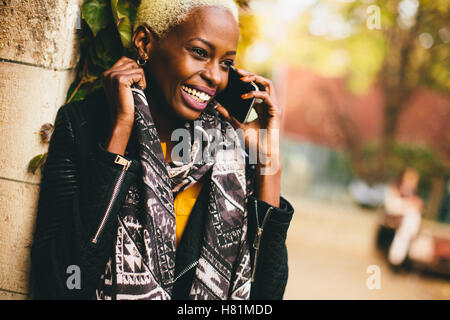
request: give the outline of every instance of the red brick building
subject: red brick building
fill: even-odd
[[[320,76],[309,70],[291,68],[287,68],[276,78],[276,85],[280,90],[280,100],[284,108],[283,131],[286,136],[299,140],[307,141],[333,147],[344,147],[349,136],[355,142],[362,143],[377,139],[381,136],[383,121],[383,92],[375,85],[369,89],[367,93],[360,95],[351,93],[346,87],[345,80],[341,78],[331,78]],[[418,89],[412,96],[400,118],[400,122],[397,127],[396,136],[399,141],[427,144],[442,153],[450,161],[450,95],[425,89]]]

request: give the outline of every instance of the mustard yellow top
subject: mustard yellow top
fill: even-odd
[[[202,179],[189,188],[179,192],[174,200],[174,208],[176,219],[176,247],[178,245],[187,223],[191,212],[198,196],[201,190],[203,183]],[[163,152],[164,157],[166,158],[166,143],[161,142],[161,145]]]

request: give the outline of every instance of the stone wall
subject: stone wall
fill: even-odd
[[[75,68],[79,58],[77,28],[80,22],[79,10],[82,0],[0,0],[0,181],[0,299],[27,299],[28,292],[30,256],[40,178],[39,174],[34,175],[27,172],[28,163],[34,156],[46,152],[47,146],[40,143],[38,132],[41,125],[47,122],[53,123],[58,107],[64,103],[67,91],[75,75]]]

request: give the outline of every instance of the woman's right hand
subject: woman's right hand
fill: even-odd
[[[103,86],[109,103],[111,120],[111,130],[108,141],[106,143],[107,151],[124,155],[132,129],[134,121],[134,102],[131,85],[136,82],[144,91],[146,87],[146,82],[144,70],[133,60],[125,56],[123,56],[109,69],[102,74]]]
[[[120,123],[133,126],[134,118],[134,102],[131,87],[132,84],[137,82],[140,87],[145,91],[146,83],[144,70],[133,60],[125,56],[123,56],[109,69],[103,72],[102,76],[103,84],[111,110],[112,121],[113,125]]]

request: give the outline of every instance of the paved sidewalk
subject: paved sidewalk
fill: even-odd
[[[378,219],[377,212],[353,207],[336,206],[318,201],[303,199],[294,199],[287,197],[295,207],[295,215],[290,227],[287,242],[288,246],[290,271],[288,284],[284,298],[289,299],[450,299],[450,280],[442,278],[429,276],[423,276],[416,272],[396,274],[390,269],[385,260],[375,248],[375,235]],[[381,290],[371,290],[367,288],[366,281],[372,275],[365,271],[372,265],[379,266],[381,273]]]

